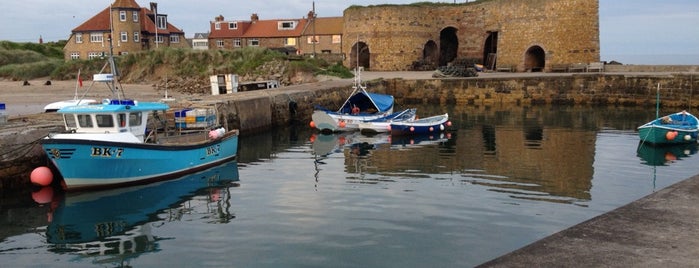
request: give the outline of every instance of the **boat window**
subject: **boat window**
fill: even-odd
[[[121,113],[117,115],[119,116],[118,117],[119,127],[126,127],[126,114]]]
[[[77,126],[77,124],[75,118],[73,114],[65,114],[64,116],[64,120],[67,127],[70,128],[76,128]]]
[[[78,119],[78,124],[79,122],[80,127],[87,128],[92,128],[93,126],[92,122],[91,117],[90,115],[80,114],[82,115],[77,115]]]
[[[100,127],[114,127],[114,124],[112,116],[108,114],[98,114],[97,116],[96,114],[96,120],[99,128]]]
[[[130,113],[129,116],[129,125],[132,126],[140,126],[142,122],[142,116],[141,112],[136,112],[138,113]]]

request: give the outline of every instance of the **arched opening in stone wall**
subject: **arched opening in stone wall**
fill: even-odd
[[[539,46],[532,46],[525,52],[524,67],[525,71],[540,72],[544,70],[545,64],[545,51]]]
[[[488,36],[485,41],[483,55],[483,62],[484,67],[488,69],[493,70],[497,67],[497,50],[498,36],[498,32],[489,32]]]
[[[439,59],[439,50],[436,43],[432,40],[429,40],[424,46],[423,50],[423,54],[422,61],[425,66],[430,66],[434,70]]]
[[[440,32],[440,40],[439,63],[438,61],[439,66],[444,66],[448,63],[456,59],[459,44],[457,34],[457,29],[453,27],[447,27]]]
[[[364,69],[370,69],[370,52],[369,48],[367,44],[363,42],[356,42],[352,47],[350,54],[350,69],[354,69],[358,66],[364,67]]]

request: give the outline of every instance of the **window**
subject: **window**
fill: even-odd
[[[295,22],[293,21],[280,21],[282,22],[278,22],[278,29],[283,30],[287,30],[294,29],[295,27]]]
[[[132,16],[133,22],[138,22],[139,17],[138,12],[139,11],[133,11]]]
[[[121,42],[128,42],[128,33],[126,32],[121,32],[120,34],[120,38]]]
[[[215,28],[216,30],[220,30],[221,28],[220,22],[216,22],[215,24]]]
[[[121,113],[117,115],[117,116],[119,127],[126,127],[126,114],[122,113]]]
[[[140,126],[142,122],[142,115],[139,111],[138,113],[130,113],[129,116],[129,126]]]
[[[126,11],[120,11],[119,14],[120,21],[126,21]]]
[[[163,36],[161,35],[157,35],[155,38],[155,43],[163,43],[164,41]]]
[[[249,46],[259,46],[260,44],[259,39],[255,38],[253,38],[249,40],[248,43]]]
[[[92,59],[97,58],[101,56],[101,53],[97,52],[89,52],[88,55],[88,59]]]
[[[81,115],[77,115],[78,121],[79,126],[85,128],[92,128],[93,126],[93,124],[90,115],[86,115],[80,114]]]
[[[90,42],[94,42],[92,43],[99,42],[99,43],[103,42],[103,37],[102,33],[92,33],[90,36]]]
[[[98,114],[97,116],[96,114],[96,119],[98,127],[107,127],[109,128],[114,127],[114,124],[112,116],[108,114]]]
[[[77,33],[75,36],[75,42],[78,43],[83,43],[82,33]]]
[[[341,35],[332,35],[332,42],[333,44],[337,44],[341,43],[342,40]]]
[[[286,46],[295,46],[296,44],[296,38],[286,38],[285,43]]]
[[[165,16],[157,16],[156,20],[156,24],[158,29],[166,29],[167,25],[167,17]]]
[[[224,47],[224,41],[220,39],[218,40],[216,40],[217,47],[222,48]]]
[[[230,22],[228,27],[230,28],[228,29],[235,29],[239,28],[237,26],[237,22]]]
[[[235,38],[234,41],[234,47],[240,47],[242,46],[242,42],[240,38]]]
[[[171,36],[170,37],[170,42],[173,43],[179,43],[180,41],[179,35],[173,35]]]
[[[319,37],[317,36],[310,36],[308,37],[307,38],[307,43],[310,44],[317,43],[315,44],[319,43]]]
[[[74,115],[70,114],[64,114],[64,119],[66,127],[72,129],[77,127],[77,123],[75,119]]]
[[[80,58],[80,53],[78,52],[71,52],[70,57],[71,59],[75,60]]]
[[[133,38],[134,42],[139,42],[140,40],[139,32],[134,32],[133,34]]]

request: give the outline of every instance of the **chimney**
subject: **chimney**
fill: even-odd
[[[224,17],[222,15],[218,15],[220,16],[215,17],[215,21],[217,22],[221,22],[224,21]]]
[[[258,15],[257,13],[253,13],[251,16],[251,21],[254,22],[258,21],[259,19]]]
[[[150,8],[151,10],[154,14],[158,14],[157,9],[157,3],[155,2],[150,2]]]
[[[39,43],[39,44],[43,44],[43,39],[41,35],[40,34]]]

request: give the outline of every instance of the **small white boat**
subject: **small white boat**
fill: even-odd
[[[76,81],[75,91],[74,98],[70,100],[60,101],[51,103],[45,106],[44,109],[45,112],[55,112],[63,108],[71,106],[85,105],[98,104],[99,102],[93,99],[84,99],[78,95],[78,88],[82,86],[82,81],[80,77],[80,71],[79,69]]]
[[[414,120],[416,116],[416,108],[410,108],[391,114],[387,116],[376,119],[361,122],[357,123],[359,128],[362,133],[377,133],[390,132],[390,126],[392,122],[397,122],[410,120]]]
[[[424,134],[429,134],[443,132],[446,128],[451,126],[451,122],[448,119],[448,115],[446,112],[445,114],[412,120],[396,122],[392,122],[390,126],[392,135],[401,135]]]

